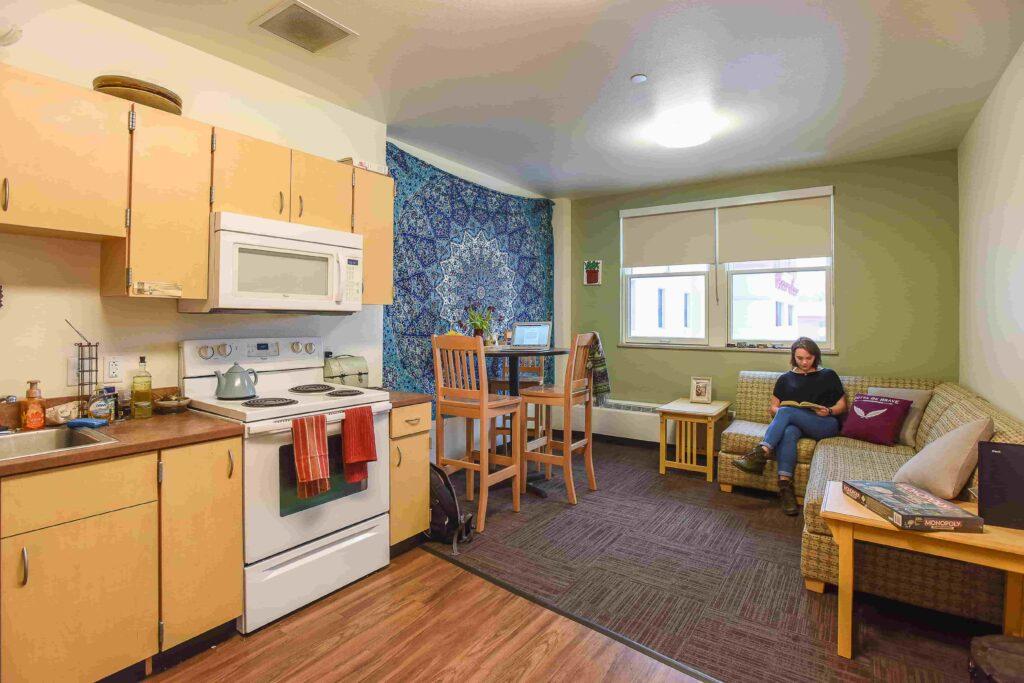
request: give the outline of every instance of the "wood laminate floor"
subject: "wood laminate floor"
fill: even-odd
[[[158,681],[449,681],[559,681],[694,681],[690,677],[615,640],[505,590],[417,548],[395,559],[387,568],[274,623],[247,637],[237,636],[154,677]]]

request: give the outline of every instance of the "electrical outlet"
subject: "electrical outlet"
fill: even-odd
[[[125,357],[119,356],[110,356],[103,359],[103,382],[106,384],[114,384],[123,382],[127,366],[127,361]]]

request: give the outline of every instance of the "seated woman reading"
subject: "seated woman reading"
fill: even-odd
[[[770,409],[773,419],[767,430],[763,441],[745,456],[733,461],[734,465],[745,472],[756,475],[762,475],[767,459],[774,455],[778,461],[779,490],[782,509],[786,515],[796,515],[799,511],[792,481],[797,459],[797,442],[804,437],[818,440],[838,435],[840,428],[839,416],[847,409],[844,389],[837,373],[833,370],[821,367],[821,353],[817,344],[808,337],[800,337],[791,346],[791,370],[778,378],[774,388]],[[782,402],[809,403],[816,407],[782,406]]]

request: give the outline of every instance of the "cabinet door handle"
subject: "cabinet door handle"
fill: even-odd
[[[403,456],[401,447],[397,445],[396,444],[396,448],[398,452],[398,461],[396,467],[400,467],[402,463]],[[26,570],[26,578],[27,576],[27,568]],[[26,569],[27,567],[27,560],[26,562]]]
[[[406,417],[405,422],[410,425],[418,425],[421,420],[420,416],[415,418],[407,418]]]
[[[29,578],[29,560],[27,548],[23,547],[21,551],[24,572],[22,581],[20,586],[26,586],[28,582]]]
[[[5,213],[8,209],[10,201],[10,180],[5,176],[2,183],[2,198],[0,198],[0,206]]]
[[[303,214],[304,210],[304,206],[303,197],[300,193],[299,198],[299,211],[298,216],[301,218]]]
[[[233,453],[231,449],[227,451],[229,459],[229,465],[228,478],[232,478],[234,469],[234,462]]]
[[[284,198],[283,191],[279,191],[279,214],[283,214],[284,202]]]

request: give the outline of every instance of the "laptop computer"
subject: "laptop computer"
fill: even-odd
[[[511,342],[507,344],[490,347],[496,350],[545,350],[551,347],[552,325],[551,321],[541,321],[539,322],[517,322],[513,324]]]

